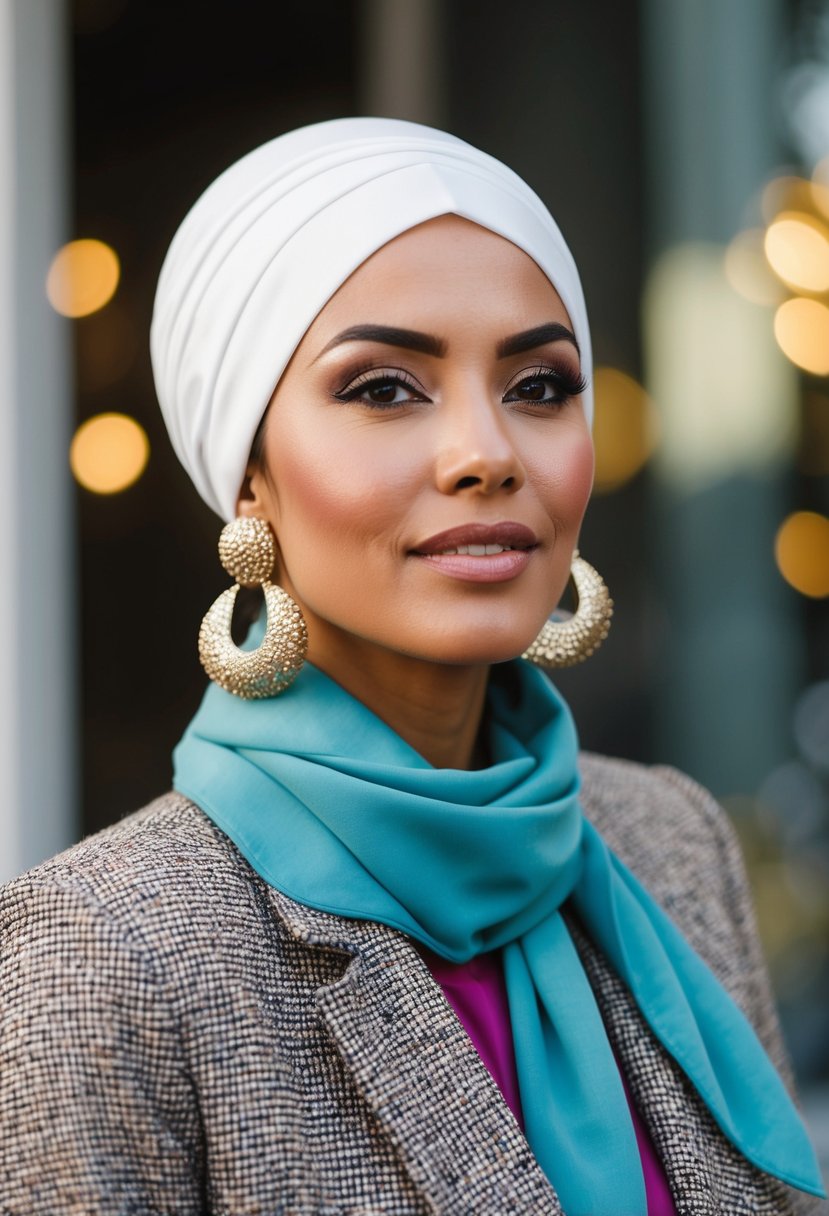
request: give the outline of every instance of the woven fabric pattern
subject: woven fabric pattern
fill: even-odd
[[[73,1216],[277,1216],[413,1216],[417,1214],[561,1216],[561,1207],[503,1099],[449,1005],[409,941],[393,929],[319,913],[295,903],[261,881],[223,834],[190,801],[173,793],[11,883],[0,892],[0,1208],[6,1216],[67,1213]],[[787,1068],[759,948],[739,853],[724,815],[706,793],[674,771],[584,756],[584,809],[612,847],[663,904],[749,1017],[784,1075]],[[693,1091],[648,1031],[624,987],[574,923],[573,930],[625,1073],[663,1159],[680,1216],[766,1216],[825,1211],[825,1205],[797,1194],[752,1168],[722,1137]]]

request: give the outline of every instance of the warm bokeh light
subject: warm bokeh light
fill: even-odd
[[[790,175],[776,178],[768,182],[762,191],[761,200],[761,211],[766,224],[773,222],[781,212],[787,211],[808,212],[812,209],[814,202],[812,182],[796,176]]]
[[[660,430],[654,462],[660,476],[674,488],[690,492],[740,472],[754,473],[777,467],[790,459],[797,440],[798,407],[797,378],[793,368],[770,339],[768,314],[736,293],[725,275],[725,248],[712,244],[689,244],[672,247],[659,258],[648,277],[644,299],[644,332],[648,390],[658,411]]]
[[[829,308],[814,299],[796,298],[784,302],[777,310],[774,320],[774,333],[781,350],[797,366],[816,375],[829,375]]]
[[[829,230],[816,218],[802,212],[784,211],[768,227],[765,239],[765,252],[771,267],[782,280],[796,289],[814,292],[821,292],[829,288]]]
[[[636,380],[621,371],[608,367],[599,367],[594,374],[595,414],[593,431],[596,457],[594,490],[599,493],[609,492],[626,483],[644,466],[654,447],[656,423],[655,414],[650,398]]]
[[[104,413],[89,419],[78,428],[70,446],[70,466],[77,481],[88,490],[98,494],[114,494],[127,488],[141,476],[149,456],[149,442],[143,429],[133,418],[117,413]]]
[[[771,272],[764,251],[765,230],[757,228],[740,232],[731,241],[726,251],[724,265],[726,277],[733,289],[750,302],[761,305],[776,306],[785,298],[785,290]]]
[[[812,184],[812,201],[817,212],[824,218],[829,219],[829,186],[825,185],[815,180]]]
[[[775,541],[775,556],[778,567],[784,579],[797,591],[812,598],[823,598],[829,595],[829,519],[814,512],[800,511],[789,516],[779,528]]]
[[[812,196],[814,204],[823,214],[829,217],[829,155],[818,162],[813,173],[812,184]]]
[[[118,257],[112,248],[100,241],[92,239],[80,239],[68,243],[57,252],[51,263],[46,280],[46,294],[54,309],[65,316],[74,318],[86,316],[104,307],[116,292],[120,275],[120,267]]]

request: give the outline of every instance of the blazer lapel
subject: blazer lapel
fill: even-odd
[[[496,1085],[450,1006],[410,942],[403,934],[380,924],[351,920],[308,909],[271,888],[268,892],[282,922],[304,943],[352,956],[342,977],[315,993],[320,1016],[354,1081],[395,1144],[411,1178],[437,1214],[474,1212],[477,1216],[565,1216],[558,1199]],[[612,1043],[664,1167],[679,1216],[775,1216],[790,1209],[786,1187],[756,1169],[724,1138],[688,1080],[651,1033],[628,991],[573,917],[567,919],[593,989]]]
[[[450,1006],[410,942],[401,933],[378,924],[348,920],[309,909],[270,889],[281,920],[305,943],[351,953],[353,959],[340,979],[316,992],[319,1013],[357,1086],[396,1145],[412,1180],[438,1213],[475,1212],[477,1216],[520,1216],[563,1216],[561,1206],[496,1085]]]
[[[790,1210],[786,1189],[777,1180],[758,1171],[723,1135],[688,1079],[651,1032],[629,992],[598,950],[593,946],[574,917],[568,916],[568,924],[596,997],[612,1044],[623,1069],[636,1103],[662,1161],[679,1216],[775,1216]]]

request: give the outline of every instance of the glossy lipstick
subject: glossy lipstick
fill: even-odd
[[[525,569],[538,545],[537,537],[529,527],[511,520],[493,524],[472,523],[455,527],[436,534],[416,546],[410,553],[445,575],[467,581],[486,583],[504,582],[515,578]]]

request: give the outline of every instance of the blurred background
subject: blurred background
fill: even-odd
[[[767,954],[810,1121],[827,1162],[829,1139],[829,0],[478,0],[309,0],[304,4],[149,0],[0,0],[0,510],[4,583],[0,604],[0,879],[5,879],[143,804],[170,786],[170,753],[205,688],[195,649],[200,618],[227,581],[214,552],[220,523],[198,499],[172,454],[156,405],[147,346],[153,291],[166,247],[188,207],[221,169],[259,143],[297,125],[357,113],[404,117],[444,127],[509,163],[534,186],[558,220],[582,271],[595,347],[597,481],[580,548],[607,580],[617,605],[611,637],[596,658],[556,680],[572,704],[585,747],[648,762],[677,764],[722,800],[742,837]]]

